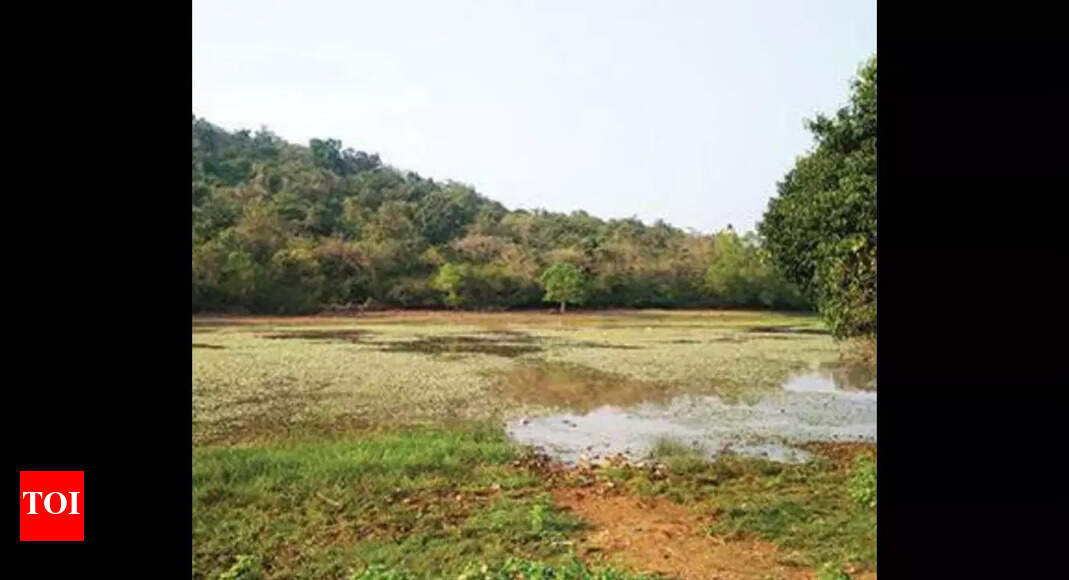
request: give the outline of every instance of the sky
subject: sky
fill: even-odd
[[[876,2],[868,0],[672,0],[668,1],[592,0],[407,0],[347,1],[193,0],[192,113],[230,130],[266,127],[289,142],[307,144],[310,138],[337,138],[347,147],[380,154],[384,163],[442,181],[450,179],[474,186],[480,193],[509,207],[569,212],[580,209],[604,219],[636,216],[648,224],[659,218],[680,227],[711,233],[732,224],[737,231],[750,230],[759,221],[776,184],[813,142],[802,121],[819,112],[832,113],[848,101],[850,80],[876,48]]]

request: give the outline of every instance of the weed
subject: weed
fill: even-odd
[[[669,438],[663,438],[656,441],[652,446],[649,454],[651,459],[665,464],[672,473],[679,474],[689,474],[703,470],[709,462],[709,453],[704,446],[698,442],[688,444]]]
[[[854,462],[849,484],[849,492],[852,499],[858,504],[875,508],[877,499],[876,488],[877,481],[876,472],[876,465],[871,455],[858,455]]]
[[[513,580],[520,578],[527,580],[651,580],[651,576],[637,575],[606,568],[591,569],[574,557],[567,562],[560,564],[553,564],[517,558],[510,558],[499,564],[471,563],[455,578],[458,580]],[[381,565],[373,565],[361,572],[352,575],[349,580],[415,580],[420,577],[407,572],[394,570]]]
[[[804,464],[785,464],[740,456],[722,456],[706,460],[688,444],[666,439],[655,445],[651,454],[665,469],[618,469],[605,476],[624,488],[645,496],[659,496],[715,514],[714,522],[709,526],[709,533],[729,537],[753,536],[771,541],[800,555],[802,564],[815,566],[823,562],[852,562],[863,568],[875,563],[875,504],[858,504],[851,495],[852,480],[860,472],[851,465],[866,465],[864,458],[842,463],[821,458]],[[836,447],[834,451],[841,454],[848,450]],[[857,445],[853,453],[863,453]]]
[[[825,563],[818,571],[817,576],[817,580],[851,580],[850,575],[845,572],[840,565],[832,563]]]
[[[218,580],[257,580],[262,577],[262,572],[260,558],[256,556],[242,554],[237,556],[236,561],[232,567],[219,575]]]

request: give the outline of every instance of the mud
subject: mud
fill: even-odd
[[[827,335],[831,334],[827,330],[812,328],[801,328],[785,326],[755,326],[747,329],[746,332],[751,333],[773,333],[796,334],[821,335]]]
[[[512,358],[545,350],[531,337],[506,336],[501,338],[480,336],[432,336],[412,340],[376,343],[382,352],[413,352],[432,355],[486,354]]]
[[[698,513],[666,500],[654,498],[643,499],[623,494],[601,494],[590,488],[556,489],[553,494],[554,502],[590,523],[592,528],[581,540],[578,551],[581,557],[623,564],[632,570],[686,580],[783,578],[788,579],[812,578],[810,571],[781,564],[782,554],[772,543],[752,539],[728,541],[707,535],[704,530],[713,519],[713,515]]]
[[[288,332],[276,333],[261,335],[263,338],[276,340],[281,339],[295,339],[312,340],[335,341],[341,341],[357,343],[368,337],[374,333],[362,330],[344,330],[340,331],[322,330],[307,330],[309,331]]]
[[[644,347],[633,345],[608,343],[589,341],[578,341],[576,342],[567,343],[566,346],[585,348],[607,349],[624,350],[638,350]]]

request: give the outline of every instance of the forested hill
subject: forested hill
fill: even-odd
[[[435,180],[385,165],[378,156],[343,148],[339,141],[313,139],[307,147],[286,143],[268,130],[228,132],[194,115],[192,126],[193,270],[192,311],[274,313],[315,312],[350,303],[400,307],[523,307],[543,304],[542,274],[555,263],[573,263],[582,273],[584,304],[596,307],[746,306],[797,309],[808,305],[796,289],[775,274],[753,233],[740,236],[729,230],[714,235],[689,233],[659,221],[649,226],[636,219],[602,220],[580,211],[567,214],[542,211],[510,210],[461,183]]]

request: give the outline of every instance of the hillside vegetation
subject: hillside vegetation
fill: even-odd
[[[287,143],[267,130],[230,132],[193,117],[193,311],[231,311],[255,313],[307,313],[347,304],[375,304],[394,307],[524,307],[542,305],[546,292],[540,277],[553,264],[569,263],[581,271],[585,305],[596,307],[739,306],[806,310],[807,303],[795,286],[777,276],[754,234],[739,235],[729,229],[714,235],[686,232],[660,221],[648,226],[636,218],[604,220],[579,211],[567,214],[544,211],[510,210],[461,183],[431,179],[385,165],[378,156],[343,148],[339,141],[313,139],[307,147]]]

